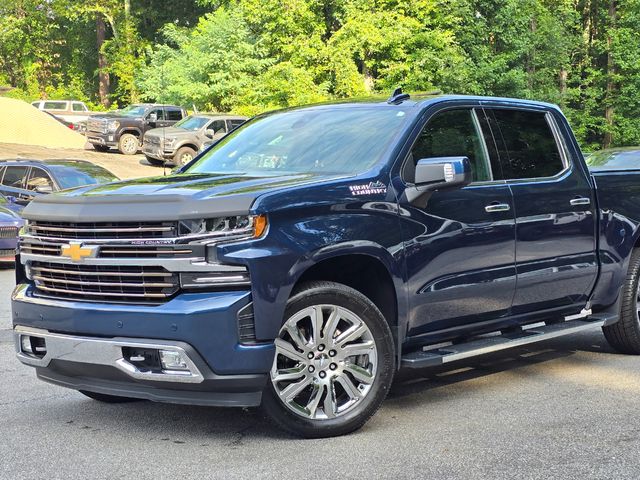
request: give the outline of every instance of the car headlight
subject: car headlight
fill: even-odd
[[[174,138],[167,138],[162,140],[162,142],[165,147],[170,147],[174,144],[176,139]]]
[[[263,235],[267,228],[267,219],[265,215],[241,215],[239,216],[230,216],[205,219],[184,220],[179,222],[179,227],[178,231],[180,236],[199,236],[216,239],[227,240],[235,240],[257,238]]]
[[[119,121],[109,121],[107,124],[107,130],[110,131],[114,132],[118,129],[120,125]]]

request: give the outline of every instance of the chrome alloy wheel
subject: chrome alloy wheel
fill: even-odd
[[[307,419],[329,419],[343,415],[361,402],[371,389],[376,375],[377,365],[377,348],[371,331],[362,319],[347,309],[333,305],[314,305],[299,311],[285,322],[275,342],[276,352],[270,376],[277,396],[293,412]]]
[[[179,161],[180,165],[185,165],[193,160],[193,156],[189,153],[183,153],[180,157]]]
[[[132,135],[130,135],[123,139],[122,143],[122,147],[123,151],[127,154],[136,154],[139,146],[138,143],[138,140]]]

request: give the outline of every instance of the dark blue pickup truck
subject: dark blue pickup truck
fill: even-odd
[[[640,323],[638,317],[638,277],[640,273],[640,174],[632,172],[589,172],[566,119],[554,105],[510,99],[452,96],[410,96],[397,91],[387,100],[331,104],[292,109],[257,117],[218,142],[174,175],[88,187],[36,198],[23,212],[28,222],[21,237],[16,287],[12,299],[17,357],[45,381],[78,390],[97,401],[116,402],[134,399],[216,406],[263,406],[279,425],[301,436],[316,437],[344,434],[362,426],[381,404],[398,369],[432,366],[601,326],[609,343],[619,352],[640,354]]]

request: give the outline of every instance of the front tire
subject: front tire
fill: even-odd
[[[174,156],[174,164],[179,167],[185,165],[193,160],[197,154],[195,150],[189,147],[183,147],[178,150]]]
[[[94,400],[104,403],[126,403],[133,402],[142,401],[142,399],[133,398],[116,396],[88,391],[79,390],[80,393]]]
[[[120,138],[118,144],[118,148],[121,153],[127,155],[135,155],[138,151],[140,146],[138,138],[134,135],[129,133],[124,133]]]
[[[640,249],[635,249],[632,253],[625,282],[621,291],[621,299],[620,320],[614,324],[602,327],[605,337],[610,345],[616,350],[621,353],[638,355],[640,352]]]
[[[308,438],[320,438],[347,434],[361,427],[378,409],[387,395],[395,373],[395,357],[393,337],[388,324],[378,308],[366,297],[352,288],[334,282],[309,282],[289,300],[285,313],[285,321],[275,342],[276,351],[268,385],[263,395],[263,407],[275,422],[284,429],[296,435]]]

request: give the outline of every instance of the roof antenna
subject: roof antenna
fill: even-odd
[[[398,86],[393,92],[386,102],[389,104],[399,104],[406,100],[410,99],[410,95],[402,92],[402,88]]]

